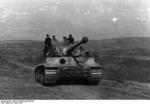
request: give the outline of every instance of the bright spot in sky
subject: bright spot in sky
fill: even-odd
[[[27,15],[27,12],[23,12],[23,15]]]
[[[115,18],[112,18],[113,23],[114,22],[118,21],[118,18],[114,17]]]

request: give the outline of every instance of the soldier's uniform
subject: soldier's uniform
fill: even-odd
[[[44,43],[45,43],[44,50],[44,55],[45,57],[47,53],[52,47],[51,39],[47,33]]]
[[[74,44],[74,39],[70,33],[68,38],[69,44]]]
[[[52,43],[53,51],[53,55],[59,54],[59,49],[58,44],[59,46],[58,42],[59,43],[56,37],[55,36],[54,34],[52,37]]]

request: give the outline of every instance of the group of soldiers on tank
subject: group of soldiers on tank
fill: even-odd
[[[63,36],[63,45],[66,46],[73,44],[74,44],[74,39],[72,35],[70,33],[68,37],[68,38],[65,36]]]
[[[62,46],[63,44],[63,49],[59,47],[58,46],[59,42],[60,43],[56,37],[54,36],[56,35],[52,35],[52,39],[49,35],[50,34],[46,34],[46,37],[44,42],[45,46],[44,44],[44,50],[43,54],[44,52],[44,57],[47,56],[51,56],[62,55],[66,55],[65,52],[68,48],[69,47],[73,45],[74,43],[75,45],[75,41],[73,36],[71,35],[73,34],[69,34],[68,37],[64,36],[63,37],[63,42]],[[73,55],[76,56],[83,56],[90,57],[92,56],[90,52],[89,51],[85,52],[85,55],[84,53],[84,49],[82,45],[79,47],[74,52],[73,50]]]
[[[52,39],[49,35],[50,34],[46,34],[46,37],[44,43],[45,44],[44,49],[44,56],[46,56],[48,54],[53,55],[51,54],[55,54],[55,52],[59,50],[57,47],[58,43],[59,43],[56,37],[54,36],[56,35],[52,35]],[[75,41],[72,35],[73,34],[69,34],[69,36],[68,37],[64,36],[63,37],[63,47],[66,47],[74,44]]]

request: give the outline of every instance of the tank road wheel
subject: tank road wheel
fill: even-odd
[[[99,69],[91,69],[89,78],[88,79],[89,84],[92,85],[98,85],[101,80],[101,70]]]
[[[47,72],[46,77],[46,81],[47,85],[55,85],[57,82],[57,78],[58,80],[57,75],[57,70],[56,69],[52,69],[50,70],[46,70]]]

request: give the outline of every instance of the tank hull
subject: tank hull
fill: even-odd
[[[42,70],[37,72],[40,72],[41,76],[44,76],[41,78],[36,78],[35,80],[41,84],[44,85],[46,84],[51,85],[56,84],[58,80],[62,79],[63,78],[81,78],[88,79],[86,80],[90,83],[88,84],[98,84],[101,79],[102,75],[101,76],[102,72],[100,71],[102,71],[100,67],[90,68],[89,66],[89,68],[73,67],[44,67],[38,66],[35,70],[35,77],[37,73],[36,74],[37,70]],[[37,79],[41,80],[42,78],[42,81],[38,81]],[[40,68],[42,69],[39,69]]]

